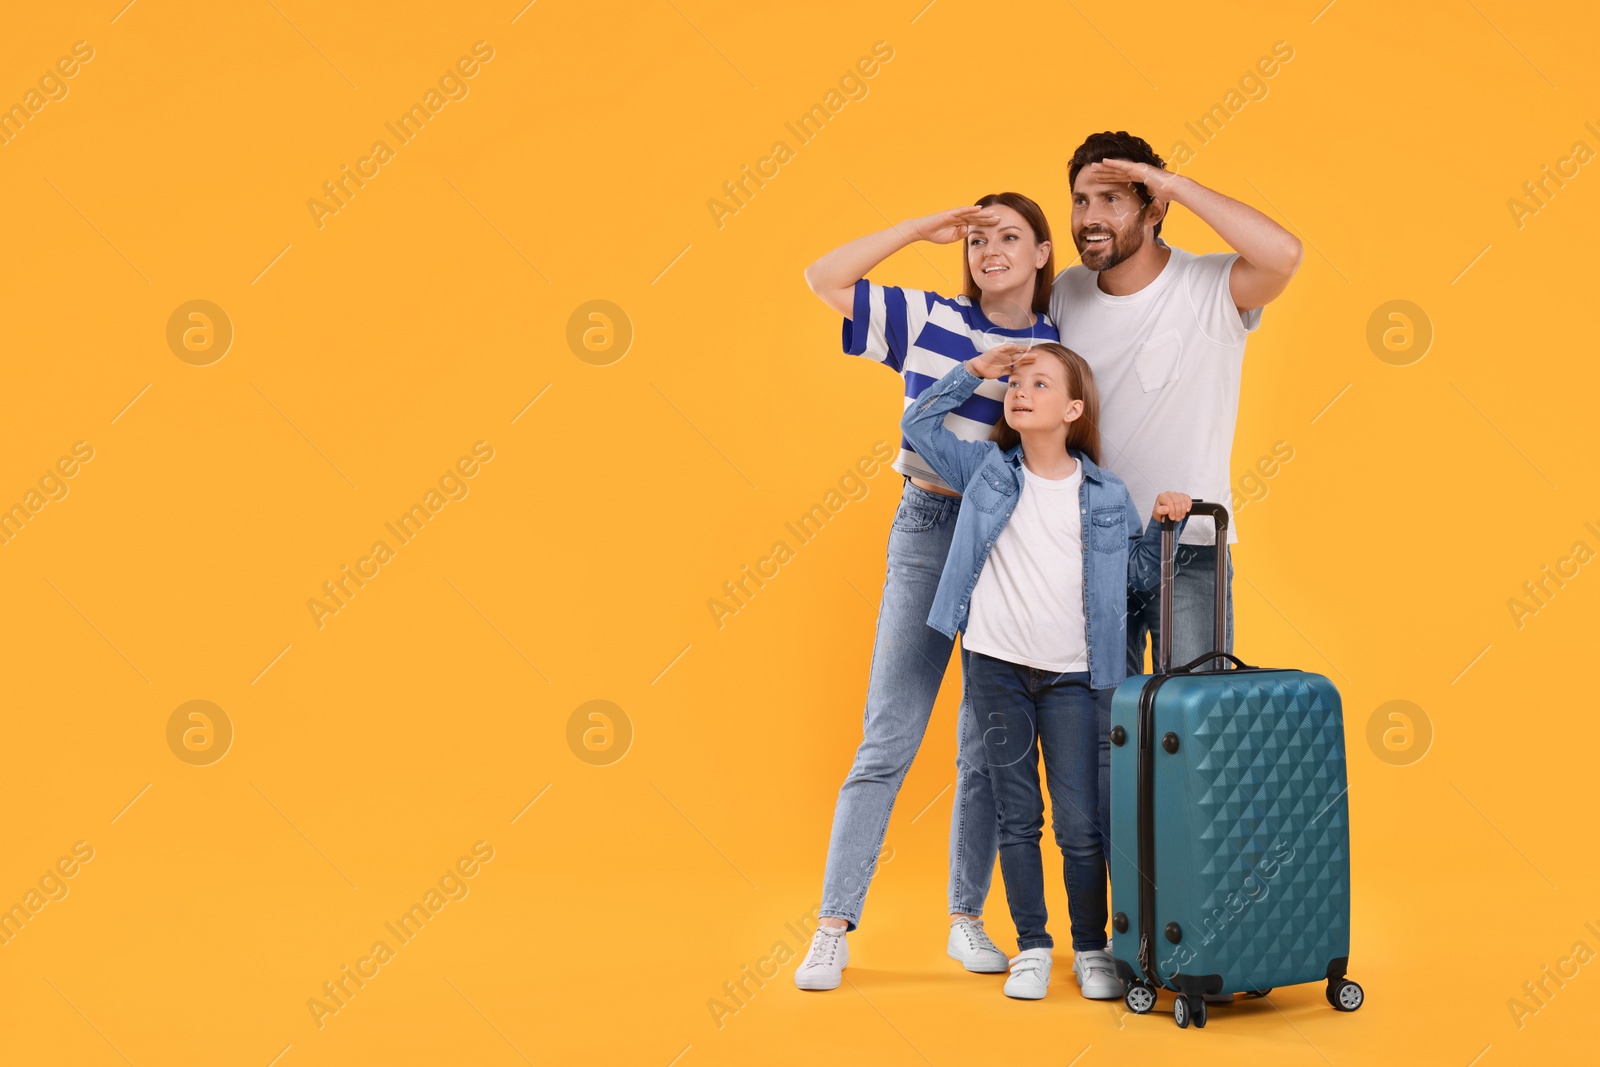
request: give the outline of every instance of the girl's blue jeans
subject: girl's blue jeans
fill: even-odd
[[[967,665],[967,686],[983,735],[999,824],[999,855],[1006,893],[1021,950],[1054,946],[1048,931],[1040,842],[1044,808],[1038,768],[1041,752],[1051,801],[1054,836],[1063,856],[1074,951],[1106,948],[1107,898],[1107,861],[1110,837],[1110,714],[1114,688],[1090,689],[1088,672],[1056,673],[972,652]]]

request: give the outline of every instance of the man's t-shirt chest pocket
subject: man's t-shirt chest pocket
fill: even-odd
[[[1139,345],[1134,356],[1135,369],[1142,389],[1147,392],[1159,389],[1178,380],[1181,372],[1182,340],[1178,331],[1174,329],[1162,332]]]

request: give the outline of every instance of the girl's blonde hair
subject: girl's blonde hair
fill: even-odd
[[[1032,353],[1054,355],[1064,366],[1068,400],[1077,399],[1083,402],[1083,411],[1079,418],[1065,425],[1065,442],[1067,449],[1080,451],[1095,465],[1100,465],[1099,396],[1092,370],[1084,359],[1075,352],[1056,342],[1043,342],[1031,346]],[[1007,450],[1020,442],[1020,433],[1002,418],[995,426],[989,438]]]

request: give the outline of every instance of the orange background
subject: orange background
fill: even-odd
[[[1294,5],[854,3],[787,9],[704,0],[360,5],[111,1],[13,10],[0,43],[0,103],[20,102],[79,40],[94,50],[0,149],[0,186],[12,208],[0,287],[7,372],[0,403],[0,506],[60,490],[0,546],[7,668],[0,904],[21,903],[77,841],[93,851],[0,949],[0,1059],[81,1064],[616,1063],[637,1064],[1095,1062],[1183,1053],[1197,1063],[1543,1063],[1592,1045],[1600,972],[1589,964],[1519,1021],[1508,1003],[1582,944],[1600,952],[1600,868],[1593,851],[1595,704],[1579,672],[1595,654],[1600,532],[1593,441],[1592,255],[1600,212],[1596,17],[1587,5],[1304,3]],[[801,995],[774,949],[817,904],[832,805],[857,741],[898,476],[881,471],[734,616],[717,625],[708,605],[898,424],[896,376],[838,352],[839,322],[803,286],[803,266],[844,239],[1007,188],[1035,196],[1067,237],[1066,159],[1084,135],[1104,128],[1140,132],[1165,155],[1188,142],[1184,174],[1269,212],[1306,242],[1304,266],[1249,343],[1233,465],[1240,496],[1236,647],[1250,660],[1328,673],[1346,699],[1354,878],[1352,973],[1368,994],[1360,1013],[1335,1014],[1314,984],[1217,1011],[1203,1034],[1079,998],[1063,951],[1049,999],[1021,1004],[942,955],[956,673],[903,790],[843,988]],[[417,134],[320,225],[308,205],[481,40],[493,51]],[[307,1007],[480,842],[493,853],[336,1014]],[[785,132],[881,40],[893,53],[808,144]],[[919,245],[874,271],[877,280],[953,292],[959,252]],[[234,333],[226,352],[168,345],[168,319],[193,299],[214,303]],[[319,628],[306,604],[383,539],[394,555]],[[792,157],[721,225],[708,202],[781,139]],[[1564,584],[1519,623],[1507,603],[1581,543]],[[409,544],[385,530],[444,478],[439,510]],[[749,966],[780,972],[720,1018],[709,1004]],[[1163,236],[1198,253],[1223,246],[1180,207]],[[186,748],[174,711],[197,699],[222,709]],[[1394,299],[1414,304],[1391,339],[1368,343],[1374,313]],[[1573,156],[1564,185],[1535,205],[1522,187]],[[988,917],[1002,948],[1015,945],[997,876]],[[1294,53],[1270,78],[1240,82],[1280,40]],[[1216,104],[1228,118],[1203,145],[1185,129]],[[493,455],[459,483],[445,477],[481,440]],[[80,441],[93,451],[67,479],[46,476]],[[1294,458],[1246,482],[1282,441]],[[609,730],[580,707],[610,701]]]

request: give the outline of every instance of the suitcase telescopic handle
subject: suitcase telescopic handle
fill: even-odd
[[[1173,585],[1175,572],[1176,524],[1172,519],[1162,519],[1159,609],[1160,615],[1156,668],[1158,674],[1168,673],[1171,665],[1171,638],[1173,603]],[[1190,515],[1209,515],[1215,523],[1217,548],[1214,604],[1215,608],[1213,651],[1225,649],[1226,592],[1227,578],[1226,539],[1229,522],[1228,510],[1221,504],[1196,498],[1192,500]],[[1220,666],[1217,659],[1212,659],[1213,666]]]

